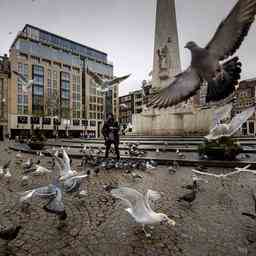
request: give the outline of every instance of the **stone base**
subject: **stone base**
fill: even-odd
[[[140,135],[152,135],[150,136],[159,135],[175,135],[179,136],[192,135],[204,135],[208,134],[213,119],[213,115],[214,109],[193,110],[191,105],[189,108],[169,108],[160,110],[154,109],[149,109],[145,111],[140,114],[133,115],[133,133]]]

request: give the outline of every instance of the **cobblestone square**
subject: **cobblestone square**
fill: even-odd
[[[256,251],[256,222],[240,214],[244,211],[254,213],[254,205],[251,196],[251,189],[255,187],[256,178],[251,174],[242,174],[226,180],[222,183],[214,178],[208,178],[208,183],[200,183],[200,189],[196,199],[190,208],[186,203],[178,203],[177,198],[188,191],[181,186],[192,183],[190,167],[182,167],[174,174],[170,174],[166,165],[144,171],[137,171],[144,178],[135,182],[130,175],[121,170],[100,170],[99,175],[92,174],[83,184],[81,189],[87,191],[87,195],[83,196],[64,194],[64,202],[68,217],[66,225],[62,230],[57,230],[58,220],[54,215],[45,212],[42,208],[44,202],[37,200],[26,210],[22,209],[18,202],[19,197],[17,193],[51,183],[53,179],[58,173],[57,168],[50,175],[34,176],[30,175],[28,185],[22,187],[21,182],[22,173],[21,162],[32,156],[22,153],[22,158],[16,158],[17,152],[10,151],[7,144],[1,143],[1,166],[11,158],[12,162],[10,169],[12,176],[8,184],[5,177],[1,177],[0,208],[1,212],[0,223],[4,225],[19,224],[23,226],[16,240],[10,243],[13,254],[18,256],[33,255],[39,256],[90,255],[174,255],[198,256],[213,255],[219,256],[230,255],[234,256],[255,255]],[[161,192],[162,198],[153,205],[154,211],[165,213],[177,223],[175,227],[160,225],[154,227],[151,239],[145,237],[141,227],[124,211],[125,207],[119,200],[113,198],[110,193],[104,190],[104,185],[113,184],[125,185],[136,189],[141,192],[151,189]],[[50,168],[50,158],[42,157],[40,165]],[[79,171],[80,160],[73,159],[72,167]],[[221,170],[210,168],[206,171],[221,172],[227,172],[232,170]],[[4,247],[0,245],[1,251],[0,255],[4,255]]]

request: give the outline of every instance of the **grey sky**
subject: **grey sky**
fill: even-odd
[[[140,88],[142,79],[147,78],[152,66],[153,60],[154,27],[155,19],[156,0],[34,0],[0,0],[0,54],[7,52],[12,41],[17,31],[21,30],[26,23],[31,24],[81,43],[106,52],[109,56],[109,60],[114,61],[114,71],[115,75],[123,75],[129,73],[134,75],[120,86],[120,95],[127,93],[131,90]],[[188,51],[183,47],[187,41],[194,40],[204,47],[216,29],[221,20],[225,17],[234,5],[237,0],[217,0],[213,1],[207,0],[177,0],[176,4],[178,24],[182,69],[186,68],[190,61],[190,56]],[[256,30],[255,22],[252,28],[239,51],[239,55],[243,63],[243,79],[255,77],[254,58],[255,60]],[[11,36],[8,32],[12,32]]]

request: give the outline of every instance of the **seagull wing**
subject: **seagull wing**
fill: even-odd
[[[244,111],[239,114],[236,115],[231,121],[229,125],[229,134],[227,135],[231,136],[240,129],[245,122],[252,116],[255,111],[255,107],[252,107]]]
[[[112,196],[113,196],[122,200],[128,205],[131,210],[133,215],[138,217],[140,216],[144,216],[149,210],[145,203],[145,199],[143,195],[139,192],[134,189],[126,187],[118,187],[120,188],[112,189],[111,192]]]
[[[220,123],[220,121],[221,121],[227,118],[231,115],[231,112],[233,107],[232,103],[228,104],[227,104],[218,108],[214,111],[212,123],[212,128],[216,126],[216,125]]]
[[[110,85],[118,84],[125,80],[131,76],[131,74],[128,75],[120,77],[117,77],[113,79],[108,81],[107,84]]]
[[[152,200],[153,202],[159,200],[161,197],[160,193],[156,191],[150,190],[148,190],[146,194],[145,199],[148,209],[151,210],[150,203]]]
[[[198,89],[200,88],[201,80],[197,73],[195,69],[192,68],[188,68],[187,70],[181,73],[176,76],[174,81],[166,88],[165,88],[158,94],[154,95],[148,105],[149,106],[151,106],[155,108],[165,108],[170,107],[179,103],[185,100],[186,100],[195,94]]]
[[[27,78],[20,73],[14,70],[13,69],[13,73],[19,77],[24,84],[27,84],[28,82]]]
[[[97,84],[102,85],[103,85],[104,82],[102,78],[94,72],[92,71],[88,68],[87,67],[87,72],[90,76]]]
[[[222,21],[218,28],[213,37],[206,47],[210,52],[216,56],[219,60],[223,60],[231,56],[238,50],[244,39],[247,35],[251,25],[255,19],[256,9],[256,0],[239,0],[226,18],[226,19]]]
[[[64,175],[69,173],[69,172],[71,169],[70,163],[70,159],[68,155],[64,149],[63,152],[63,160],[64,168],[63,172],[64,170]]]

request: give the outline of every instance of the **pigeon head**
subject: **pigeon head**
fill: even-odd
[[[193,41],[188,42],[185,46],[185,48],[190,49],[188,50],[192,50],[198,47],[198,45]]]
[[[157,214],[160,220],[160,224],[168,224],[172,226],[175,226],[176,224],[176,222],[168,217],[167,215],[162,213],[159,213]]]

